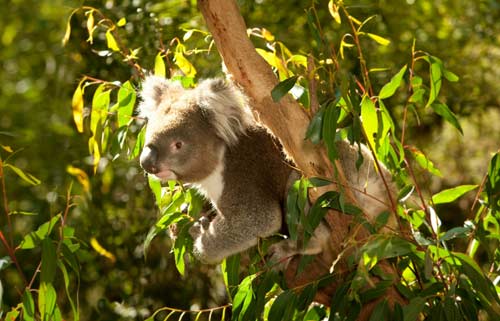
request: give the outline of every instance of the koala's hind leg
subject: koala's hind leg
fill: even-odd
[[[272,245],[269,249],[269,260],[273,266],[275,263],[279,269],[284,270],[294,255],[315,255],[322,252],[327,248],[330,241],[330,230],[325,222],[321,222],[314,232],[314,233],[305,246],[302,239],[296,240],[287,239]]]

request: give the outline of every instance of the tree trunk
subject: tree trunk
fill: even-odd
[[[227,68],[233,79],[243,90],[250,99],[250,105],[261,122],[270,129],[275,136],[279,138],[287,153],[306,177],[320,177],[337,178],[337,182],[343,186],[348,186],[339,161],[334,164],[338,171],[337,175],[324,149],[313,145],[310,141],[304,139],[310,119],[303,109],[289,94],[276,103],[271,99],[271,90],[278,84],[278,80],[271,68],[257,52],[247,35],[247,29],[244,21],[234,0],[198,0],[198,5]],[[331,237],[331,252],[319,255],[313,263],[309,265],[305,272],[296,277],[296,271],[299,259],[294,259],[285,274],[289,285],[294,286],[315,280],[328,273],[332,263],[343,250],[343,244],[352,234],[351,217],[332,210],[327,214],[326,219],[332,230]],[[332,294],[338,285],[334,281],[331,286],[317,293],[316,300],[329,306]],[[342,281],[342,275],[346,272],[345,263],[341,260],[335,267],[335,273]],[[309,196],[313,203],[326,189],[312,189]],[[343,190],[347,203],[357,204],[348,187]],[[358,320],[365,320],[373,307],[367,307]],[[387,296],[395,296],[388,301],[400,301],[395,291],[389,291]],[[361,230],[357,235],[357,239],[364,239],[367,235],[366,231]],[[337,185],[327,187],[331,190],[337,190]]]

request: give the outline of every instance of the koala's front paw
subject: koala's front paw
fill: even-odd
[[[268,262],[271,267],[280,270],[285,270],[290,262],[294,255],[298,254],[297,248],[296,246],[296,242],[291,240],[284,240],[269,246],[267,253]]]
[[[200,217],[198,221],[194,223],[192,227],[189,229],[189,233],[192,237],[194,239],[198,238],[199,236],[207,230],[210,224],[210,220],[207,217],[203,216],[201,217]]]

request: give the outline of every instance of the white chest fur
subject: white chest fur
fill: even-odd
[[[212,173],[204,179],[194,185],[197,188],[208,198],[211,200],[214,205],[216,205],[220,198],[222,194],[224,187],[224,181],[223,177],[224,165],[223,158],[226,150],[222,149],[219,155],[219,160],[217,165]]]

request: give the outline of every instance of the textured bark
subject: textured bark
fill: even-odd
[[[270,91],[278,84],[278,80],[269,65],[257,52],[248,37],[245,23],[234,0],[198,0],[198,5],[213,36],[216,45],[233,80],[241,87],[250,99],[250,105],[261,122],[269,128],[275,136],[279,138],[288,154],[307,178],[316,176],[332,178],[336,177],[331,163],[328,158],[324,149],[316,147],[309,141],[304,139],[310,119],[306,113],[296,101],[289,95],[283,98],[277,103],[273,102]],[[328,273],[332,262],[343,249],[342,245],[352,232],[350,229],[351,217],[335,211],[330,211],[325,219],[332,229],[331,240],[331,251],[320,256],[298,277],[295,272],[300,259],[294,259],[286,272],[287,280],[290,285],[298,285],[315,280]],[[337,285],[334,281],[330,287],[319,292],[315,299],[330,306],[330,298]],[[335,266],[335,274],[340,276],[346,272],[345,263],[341,261]],[[338,183],[347,186],[340,163],[336,163],[339,174]],[[310,192],[311,201],[315,201],[325,190],[315,189]],[[347,187],[344,191],[347,202],[356,203],[350,191]],[[367,235],[365,231],[360,231],[357,236],[357,241],[364,239]],[[328,187],[332,190],[337,188],[333,185]],[[370,311],[361,311],[365,314]]]

